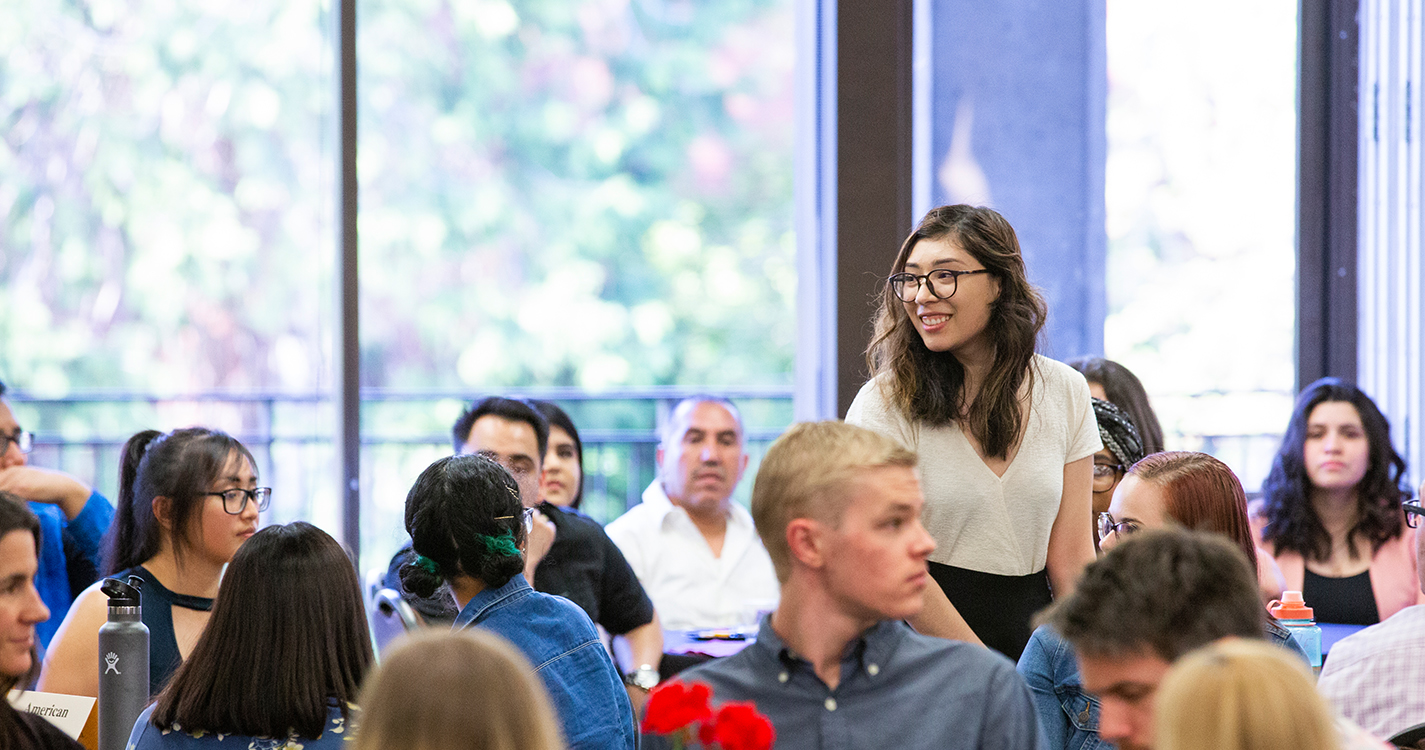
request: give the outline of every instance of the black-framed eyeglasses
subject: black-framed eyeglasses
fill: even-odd
[[[1141,528],[1140,524],[1134,520],[1115,521],[1111,514],[1105,511],[1099,514],[1098,525],[1100,539],[1106,538],[1111,533],[1126,535],[1136,532]]]
[[[1421,499],[1417,498],[1412,500],[1408,500],[1402,503],[1402,507],[1405,513],[1405,521],[1408,527],[1413,528],[1418,528],[1420,517],[1425,516],[1425,507],[1422,507]]]
[[[206,496],[220,496],[223,500],[223,510],[230,515],[240,515],[245,509],[248,501],[253,501],[256,505],[259,512],[266,510],[270,504],[272,489],[265,487],[250,489],[235,488],[219,492],[207,492],[202,494]]]
[[[1127,471],[1127,467],[1121,464],[1112,464],[1094,463],[1093,468],[1093,479],[1092,483],[1093,491],[1102,492],[1112,488],[1120,476]]]
[[[12,442],[22,454],[27,454],[32,451],[34,442],[34,437],[33,433],[21,429],[9,435],[0,434],[0,456],[3,456],[9,449]]]
[[[989,273],[989,269],[964,270],[936,269],[923,275],[906,272],[894,274],[887,280],[893,294],[899,299],[905,302],[915,302],[923,281],[927,284],[931,295],[938,299],[948,299],[956,293],[960,276]]]

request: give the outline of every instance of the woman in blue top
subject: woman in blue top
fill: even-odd
[[[374,659],[359,586],[353,567],[340,544],[322,530],[303,522],[267,527],[253,536],[232,558],[206,630],[167,687],[137,721],[127,746],[132,750],[150,750],[210,747],[259,750],[339,748],[354,730],[354,704],[361,684]]]
[[[436,461],[417,478],[406,499],[405,522],[415,554],[399,571],[405,590],[419,597],[432,597],[442,584],[448,584],[460,609],[455,628],[482,628],[513,642],[534,667],[558,712],[569,749],[633,750],[636,741],[632,708],[622,681],[587,614],[570,600],[534,591],[523,576],[524,563],[521,551],[528,529],[517,483],[502,466],[480,455],[457,455]]]
[[[143,622],[150,628],[150,691],[159,692],[205,628],[224,568],[240,546],[258,529],[259,512],[268,506],[271,489],[257,486],[256,462],[243,444],[224,432],[196,427],[164,433],[148,429],[129,438],[122,451],[118,501],[109,539],[104,574],[124,579],[133,574],[142,579]],[[68,613],[47,650],[40,690],[97,697],[99,674],[97,633],[107,616],[107,601],[97,583],[82,593]]]

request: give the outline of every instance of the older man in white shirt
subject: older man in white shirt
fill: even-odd
[[[730,498],[747,465],[740,414],[730,400],[700,395],[682,401],[674,407],[656,454],[659,467],[658,477],[643,493],[642,502],[606,526],[606,533],[619,547],[652,600],[665,628],[679,630],[722,628],[753,624],[758,611],[773,609],[780,591],[773,565],[756,532],[749,512]]]

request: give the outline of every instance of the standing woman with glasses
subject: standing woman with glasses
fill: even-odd
[[[1262,498],[1252,520],[1263,547],[1271,553],[1284,574],[1287,589],[1300,590],[1319,622],[1368,625],[1384,620],[1402,608],[1425,602],[1416,574],[1415,533],[1400,505],[1411,493],[1401,485],[1407,465],[1391,444],[1389,423],[1370,398],[1357,387],[1335,378],[1324,378],[1307,386],[1298,398],[1280,448],[1262,488]]]
[[[256,465],[251,453],[228,433],[202,428],[188,428],[166,433],[149,430],[133,435],[123,448],[116,518],[108,540],[105,574],[124,580],[132,575],[141,578],[142,618],[150,631],[150,691],[158,694],[206,627],[223,569],[244,541],[257,531],[259,514],[270,502],[271,489],[257,486]],[[61,625],[47,654],[39,685],[43,691],[96,696],[99,682],[97,632],[107,618],[107,600],[96,582],[80,596]]]
[[[1082,568],[1095,557],[1091,531],[1092,456],[1101,446],[1084,377],[1067,366],[1034,353],[1048,311],[1042,296],[1029,282],[1015,231],[1002,216],[990,209],[956,205],[932,209],[903,244],[894,261],[876,317],[867,359],[875,377],[861,389],[847,414],[847,421],[884,433],[917,452],[925,504],[924,523],[939,544],[928,567],[938,586],[928,588],[926,609],[913,623],[922,631],[945,636],[957,612],[985,644],[1017,659],[1030,635],[1030,617],[1057,596],[1069,594]]]

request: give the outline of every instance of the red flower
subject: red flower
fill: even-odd
[[[771,750],[775,739],[775,731],[769,720],[757,711],[752,703],[734,703],[727,703],[718,710],[715,722],[704,725],[704,731],[700,733],[700,740],[706,745],[710,745],[714,742],[724,750]]]
[[[662,735],[672,734],[693,724],[711,719],[712,714],[709,703],[711,692],[707,685],[698,683],[687,684],[675,681],[662,684],[654,688],[647,702],[641,727],[644,733]]]

